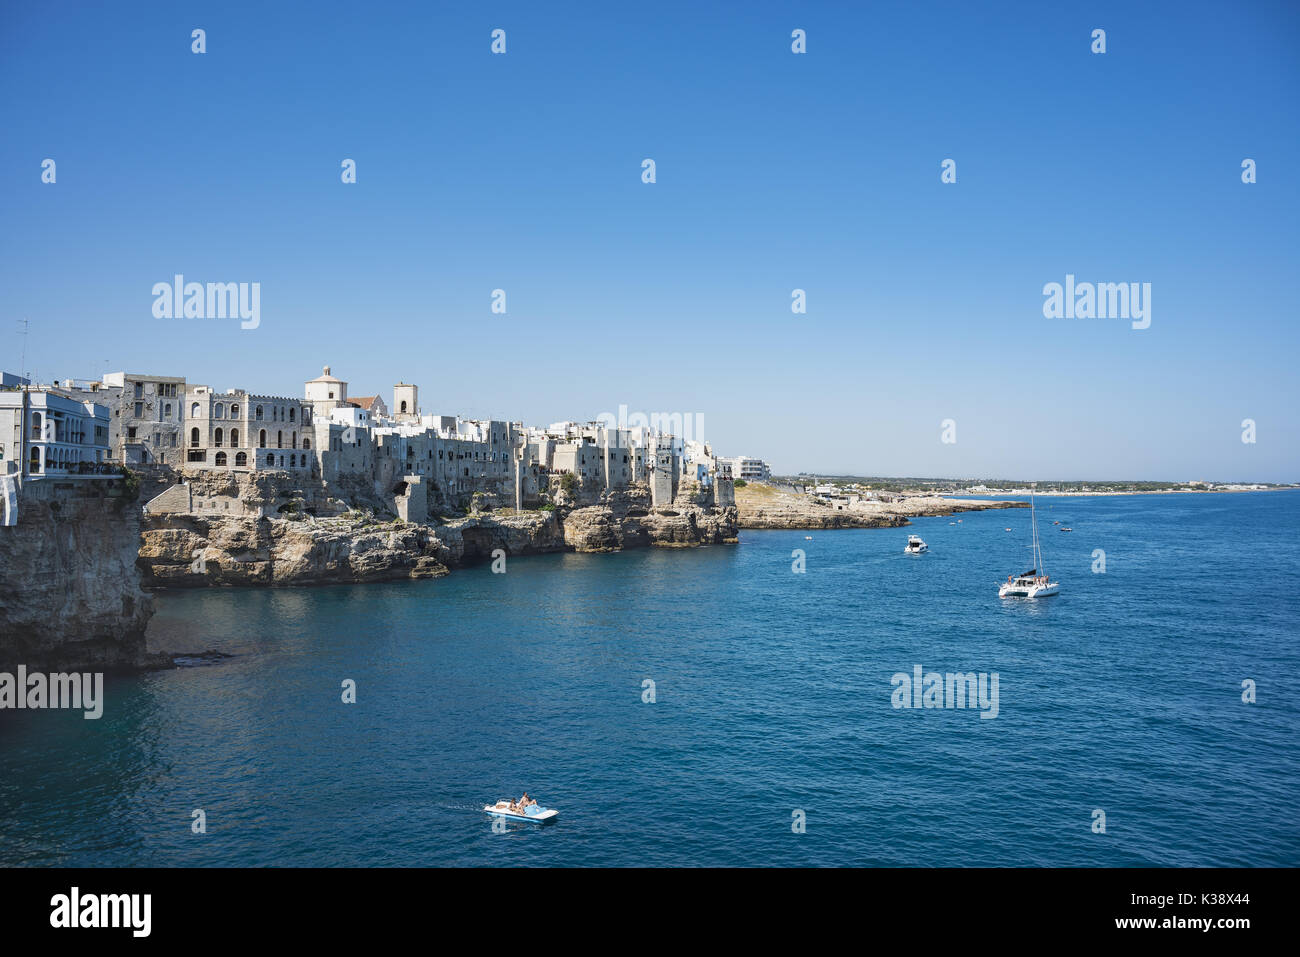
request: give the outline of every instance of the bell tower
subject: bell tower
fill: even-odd
[[[418,421],[420,416],[418,402],[418,385],[399,383],[394,386],[393,395],[393,405],[391,411],[392,416],[399,422],[413,422]]]

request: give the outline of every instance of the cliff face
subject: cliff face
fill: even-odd
[[[162,587],[249,584],[314,584],[438,577],[454,567],[490,560],[496,548],[512,556],[571,550],[591,552],[657,545],[680,547],[736,541],[735,508],[713,509],[681,499],[670,507],[651,508],[647,491],[639,489],[609,493],[597,504],[551,511],[503,511],[476,513],[437,525],[384,521],[356,511],[325,519],[300,512],[269,512],[265,505],[281,498],[274,489],[258,488],[249,501],[205,496],[197,511],[162,513],[146,517],[139,557],[147,586]]]
[[[207,585],[318,584],[440,577],[448,571],[438,559],[438,544],[425,526],[344,518],[321,519],[299,516],[287,519],[187,515],[147,516],[138,560],[148,586],[155,587],[187,587]]]
[[[110,670],[155,664],[145,652],[144,631],[153,610],[152,599],[142,590],[136,560],[140,542],[140,508],[123,489],[123,483],[83,479],[60,482],[49,480],[28,482],[20,500],[17,526],[0,528],[0,671],[12,671],[19,663],[38,670]]]

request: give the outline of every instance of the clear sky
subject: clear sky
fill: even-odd
[[[628,411],[697,413],[718,453],[759,455],[786,473],[1300,481],[1298,374],[1300,4],[1280,3],[347,3],[2,3],[0,7],[0,369],[20,371],[20,318],[30,319],[26,367],[43,380],[122,370],[185,376],[192,382],[296,396],[327,362],[358,396],[416,381],[424,411],[546,423]],[[179,272],[192,281],[261,283],[261,326],[247,331],[231,320],[154,318],[152,287]],[[1070,273],[1081,281],[1151,283],[1151,327],[1137,331],[1122,319],[1045,319],[1043,286]],[[791,313],[792,289],[807,290],[807,314]],[[1258,183],[1241,183],[1242,159],[1256,160]],[[807,54],[791,53],[793,29],[807,31]],[[206,30],[207,53],[191,53],[192,29]],[[940,183],[941,162],[956,160],[957,183]],[[357,183],[340,182],[343,159],[357,161]],[[489,51],[494,28],[506,30],[506,54]],[[506,290],[506,315],[489,310],[495,288]],[[40,182],[44,158],[56,160],[56,183]],[[1106,30],[1106,53],[1091,53],[1093,29]],[[642,183],[642,159],[655,160],[657,183]],[[941,442],[942,420],[956,421],[956,443]],[[1240,441],[1245,418],[1256,420],[1256,443]]]

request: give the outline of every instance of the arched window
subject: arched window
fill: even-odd
[[[259,448],[266,448],[267,438],[267,433],[265,429],[261,429],[259,433]]]
[[[236,454],[235,463],[236,467],[246,467],[247,463],[247,454],[241,451]]]
[[[224,434],[222,428],[216,428],[214,435],[214,446],[219,448],[222,447]]]
[[[263,406],[258,405],[255,410],[255,419],[261,421],[264,417],[264,413]]]
[[[239,429],[230,429],[230,447],[237,447],[239,443]]]
[[[191,404],[191,418],[198,418],[200,415],[200,405],[197,401]]]
[[[297,448],[297,433],[298,432],[294,431],[291,436],[291,448]]]
[[[400,413],[407,413],[407,403],[404,399],[400,404]]]
[[[42,440],[42,416],[40,412],[32,411],[32,439],[38,441]]]
[[[296,467],[297,463],[297,459],[296,454],[291,454],[289,462],[290,467]]]
[[[227,456],[225,452],[218,452],[215,457],[215,464],[218,466],[227,466]]]
[[[199,447],[200,443],[199,434],[199,429],[195,426],[191,431],[191,447]]]
[[[311,439],[304,437],[303,441],[302,446],[304,450],[309,450],[311,447]]]
[[[164,409],[164,417],[169,418],[172,416],[172,404],[166,403]]]
[[[41,449],[38,447],[33,447],[30,452],[29,471],[32,473],[41,473]]]
[[[282,431],[277,431],[277,448],[283,448],[282,439]]]
[[[231,406],[230,417],[231,419],[238,418],[239,414],[239,406],[235,404]]]
[[[295,419],[295,413],[296,411],[294,407],[290,407],[289,412],[289,421],[294,423]]]
[[[225,408],[223,404],[219,403],[215,404],[214,418],[219,419],[224,418],[224,412]]]

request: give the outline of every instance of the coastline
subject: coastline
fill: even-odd
[[[946,516],[966,512],[1028,507],[1028,503],[1004,500],[962,500],[939,496],[917,496],[894,502],[860,502],[850,506],[839,507],[805,494],[780,491],[768,486],[746,486],[736,490],[738,525],[741,529],[823,530],[841,528],[883,528],[908,526],[913,518]]]

